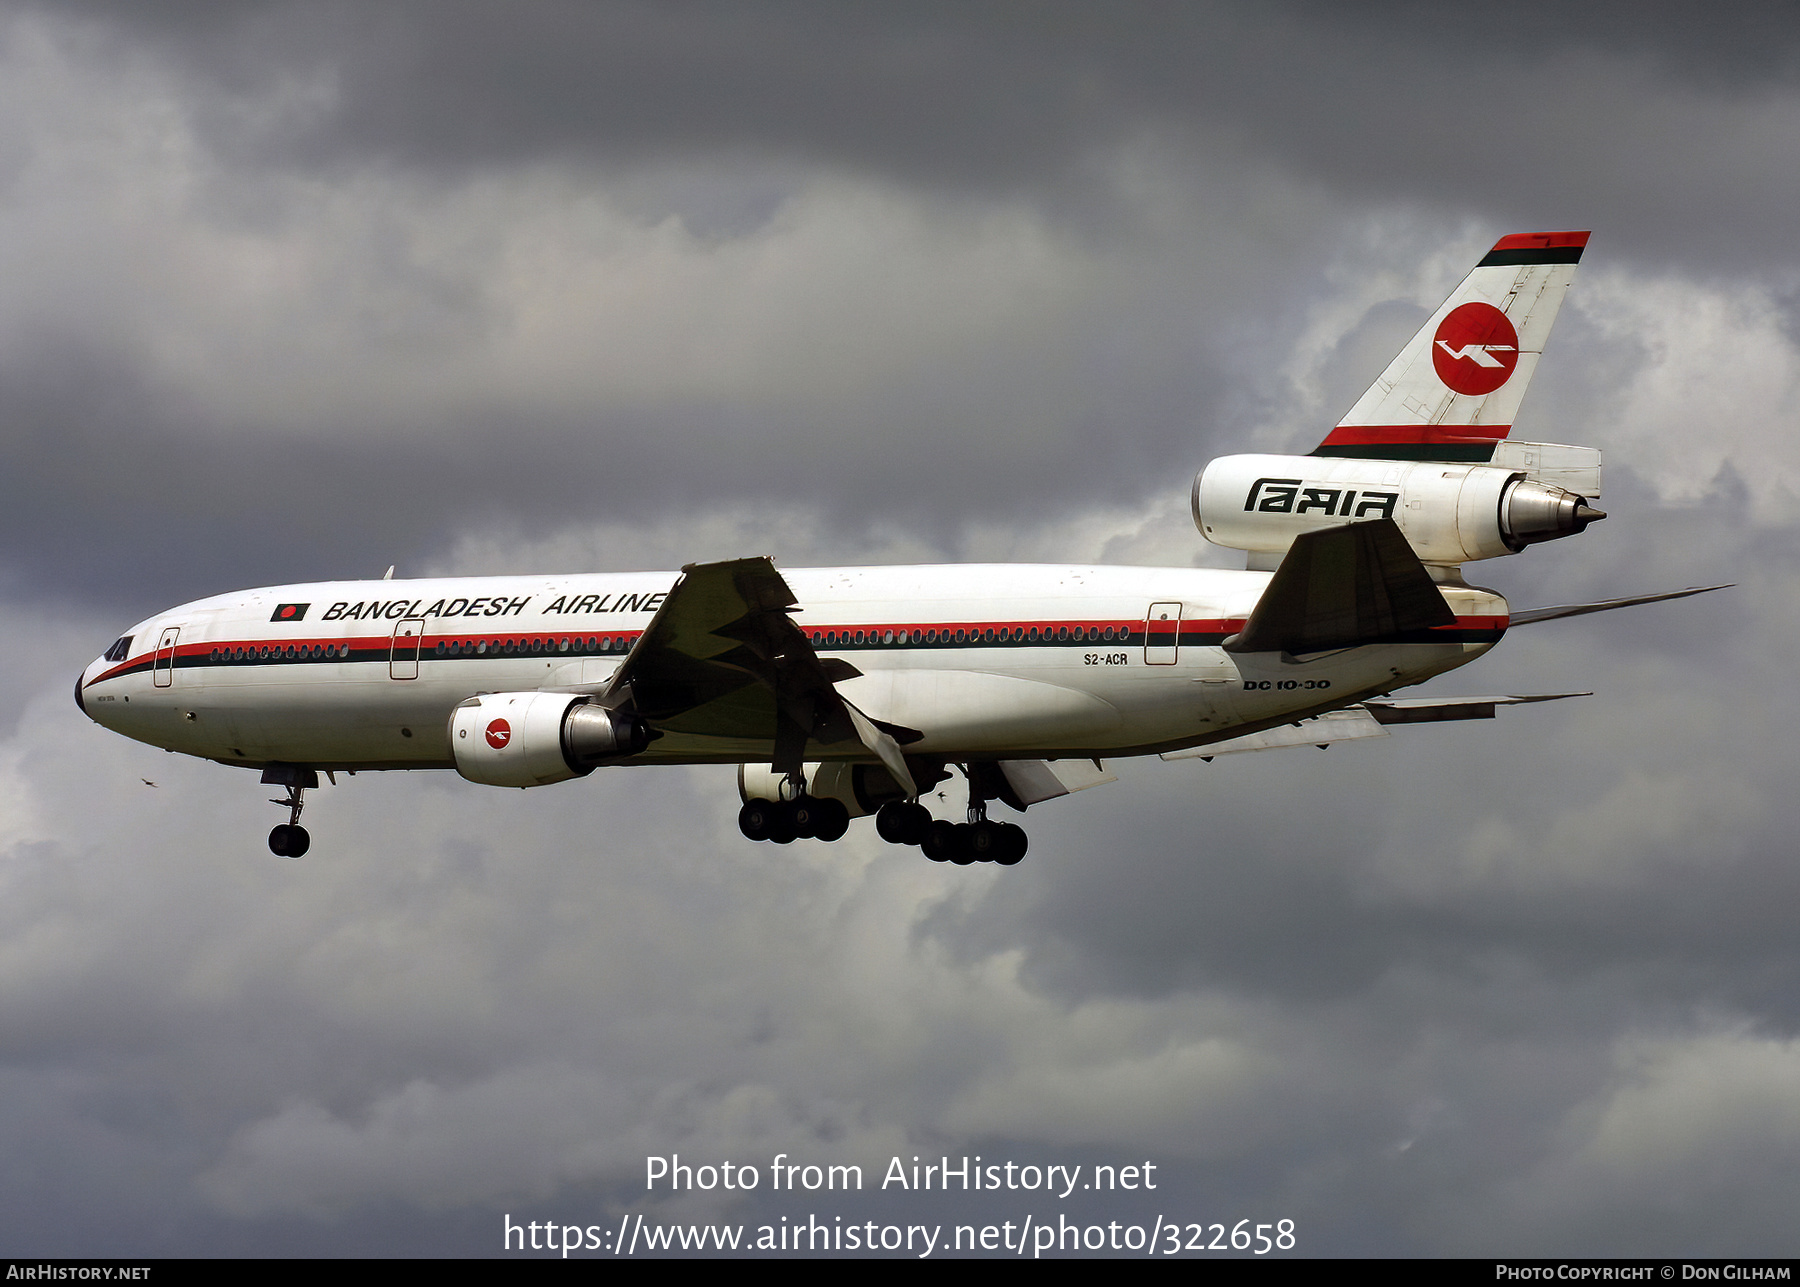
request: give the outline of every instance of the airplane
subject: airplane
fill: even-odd
[[[1192,484],[1193,519],[1206,541],[1247,553],[1245,569],[1037,565],[942,565],[778,570],[767,556],[687,566],[679,572],[473,577],[325,582],[254,589],[187,603],[135,624],[80,674],[75,702],[96,723],[154,746],[260,772],[289,818],[269,833],[270,851],[292,859],[308,851],[303,794],[339,771],[449,769],[486,786],[527,788],[583,778],[602,766],[735,763],[745,837],[782,843],[842,838],[853,817],[875,815],[878,835],[937,861],[1018,863],[1029,843],[1021,826],[987,817],[995,800],[1016,811],[1115,779],[1107,761],[1150,754],[1178,760],[1384,735],[1391,725],[1493,717],[1498,707],[1586,694],[1395,699],[1393,693],[1475,660],[1518,625],[1701,593],[1716,586],[1515,613],[1501,594],[1466,582],[1463,566],[1578,534],[1601,518],[1599,450],[1510,440],[1510,428],[1590,234],[1555,232],[1502,237],[1311,455],[1233,455],[1211,461]],[[967,782],[966,821],[937,820],[920,800],[956,773]]]

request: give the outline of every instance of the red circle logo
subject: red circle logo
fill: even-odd
[[[485,731],[486,740],[491,747],[497,750],[503,749],[509,744],[511,735],[510,724],[504,719],[495,719],[489,723]]]
[[[1510,320],[1499,310],[1486,302],[1470,302],[1450,311],[1436,331],[1432,347],[1433,364],[1440,381],[1454,392],[1471,396],[1486,395],[1505,384],[1515,369],[1519,354],[1517,333]]]

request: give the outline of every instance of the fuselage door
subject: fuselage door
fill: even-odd
[[[160,636],[153,663],[153,683],[155,687],[166,688],[171,686],[180,627],[168,627],[163,630]]]
[[[418,677],[420,648],[425,624],[424,619],[408,617],[398,622],[394,631],[390,652],[390,677],[397,680],[412,680]]]
[[[1179,634],[1182,604],[1178,603],[1157,603],[1151,605],[1146,619],[1145,642],[1145,665],[1173,665],[1178,661]]]

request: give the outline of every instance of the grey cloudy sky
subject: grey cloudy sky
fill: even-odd
[[[765,1164],[775,1153],[881,1169],[892,1154],[1160,1164],[1156,1200],[1063,1203],[1084,1218],[1297,1221],[1304,1252],[1403,1254],[1795,1254],[1800,1142],[1794,758],[1800,391],[1800,23],[1789,6],[1512,6],[1505,18],[1422,5],[293,4],[0,4],[0,599],[10,631],[0,699],[0,1244],[8,1254],[497,1253],[502,1214],[615,1227],[620,1216],[992,1221],[1058,1209],[1042,1197],[646,1200],[645,1154]],[[1217,563],[1185,515],[1189,479],[1213,453],[1311,447],[1495,236],[1569,226],[1596,232],[1520,422],[1528,436],[1607,449],[1606,524],[1478,572],[1525,605],[1737,580],[1720,596],[1521,630],[1443,691],[1596,691],[1594,698],[1358,745],[1178,765],[1126,764],[1117,784],[1033,811],[1033,853],[1016,870],[939,869],[858,829],[840,845],[751,846],[737,837],[729,771],[622,772],[529,793],[487,791],[446,775],[364,775],[312,800],[313,853],[283,864],[261,846],[274,814],[250,774],[170,757],[89,725],[68,700],[72,675],[133,619],[174,602],[240,586],[346,575],[652,567],[764,551],[789,564],[945,559]]]

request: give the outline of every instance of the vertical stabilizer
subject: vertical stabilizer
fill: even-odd
[[[1493,456],[1496,443],[1506,438],[1589,236],[1587,231],[1515,234],[1501,239],[1420,330],[1313,454],[1319,456],[1487,463]]]

